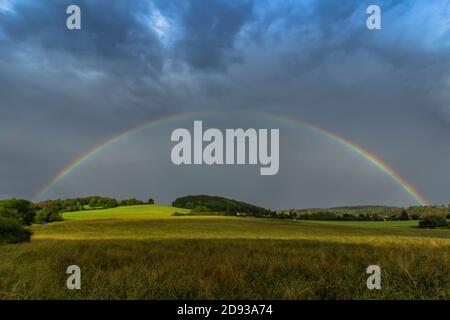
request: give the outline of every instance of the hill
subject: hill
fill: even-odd
[[[230,215],[245,214],[255,216],[270,216],[271,210],[263,208],[258,206],[235,200],[217,196],[201,195],[190,195],[175,199],[172,204],[175,207],[190,209],[194,209],[199,207],[203,207],[210,211],[219,212],[223,212]]]
[[[107,209],[67,212],[63,213],[63,218],[66,220],[78,220],[87,219],[91,220],[104,219],[155,219],[168,218],[176,212],[187,213],[191,210],[188,209],[176,208],[170,206],[160,205],[139,205],[135,206],[126,206]]]

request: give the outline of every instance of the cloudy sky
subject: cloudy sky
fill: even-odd
[[[68,165],[97,145],[130,128],[165,115],[182,114],[174,119],[153,125],[108,145],[52,185],[39,199],[88,195],[146,198],[150,196],[165,204],[178,196],[189,194],[218,194],[274,208],[295,208],[366,204],[414,205],[415,201],[396,181],[343,145],[294,123],[261,112],[301,119],[337,133],[380,158],[434,204],[449,204],[450,198],[450,4],[447,0],[413,1],[343,1],[321,0],[314,1],[174,0],[170,1],[74,0],[0,0],[0,198],[17,197],[31,198]],[[230,128],[280,128],[280,170],[278,175],[261,177],[257,166],[174,166],[170,160],[170,134],[176,127],[192,128],[193,120],[203,120],[205,127]],[[382,14],[382,30],[366,29],[367,7],[371,4],[380,5]],[[81,30],[67,30],[66,7],[76,3],[81,9]]]

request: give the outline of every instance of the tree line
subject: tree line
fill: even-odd
[[[277,214],[280,218],[289,218],[303,220],[332,220],[355,221],[383,221],[414,220],[420,220],[428,216],[442,216],[450,218],[450,206],[413,206],[406,208],[382,206],[356,206],[354,207],[343,207],[324,209],[295,209],[278,211]]]
[[[51,213],[60,214],[65,212],[69,212],[90,210],[94,210],[114,208],[120,206],[128,206],[148,204],[154,204],[154,200],[150,197],[147,201],[143,201],[135,198],[131,198],[123,200],[118,200],[114,198],[107,197],[93,196],[88,197],[72,198],[66,199],[48,200],[37,203],[36,205],[41,211],[45,211]]]
[[[299,209],[283,210],[275,211],[239,201],[216,196],[200,195],[191,195],[175,199],[172,204],[175,207],[191,209],[191,212],[187,214],[176,213],[175,215],[204,215],[211,211],[216,215],[220,213],[226,215],[241,216],[262,217],[283,219],[300,220],[339,221],[392,221],[419,220],[418,226],[424,228],[447,227],[448,223],[447,219],[450,219],[450,206],[413,206],[406,208],[386,206],[351,206],[322,209],[323,208]]]
[[[450,219],[450,205],[448,206],[413,206],[406,208],[382,206],[366,206],[344,207],[324,209],[296,209],[277,211],[275,217],[283,219],[305,220],[338,221],[400,221],[415,220],[419,221],[418,227],[423,228],[447,227],[449,225],[447,219]]]
[[[149,204],[154,204],[154,200],[150,197],[146,202],[133,198],[118,200],[113,198],[94,196],[89,197],[85,197],[66,199],[48,200],[36,203],[22,199],[14,199],[0,200],[0,243],[11,243],[27,241],[31,238],[31,232],[27,227],[34,223],[43,224],[63,220],[62,213],[67,212],[104,209],[122,206],[127,206]]]

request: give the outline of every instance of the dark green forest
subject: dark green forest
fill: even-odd
[[[205,211],[222,212],[228,215],[246,215],[260,217],[270,217],[273,211],[258,206],[235,200],[217,196],[199,195],[188,195],[190,196],[179,197],[171,203],[174,207],[190,209],[196,209],[199,211]],[[200,208],[204,208],[202,210],[198,210]]]

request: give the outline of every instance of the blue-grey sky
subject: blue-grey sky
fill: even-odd
[[[290,123],[243,111],[262,111],[302,119],[339,134],[374,154],[392,167],[432,203],[445,204],[450,202],[450,5],[447,0],[413,1],[341,1],[321,0],[313,1],[175,0],[171,1],[79,0],[0,0],[0,197],[30,197],[76,158],[112,136],[148,120],[170,114],[196,111],[196,120],[203,120],[205,126],[222,128],[247,127],[280,129],[280,172],[277,176],[261,177],[254,166],[214,167],[174,166],[170,161],[170,132],[177,127],[192,128],[193,117],[182,117],[141,131],[113,144],[84,163],[52,187],[44,198],[66,197],[96,194],[120,198],[153,196],[157,201],[168,203],[179,195],[204,193],[224,195],[274,208],[314,207],[360,204],[412,205],[414,201],[396,182],[344,147]],[[366,9],[371,3],[381,7],[382,30],[368,30]],[[81,7],[81,30],[67,30],[66,9],[72,3]]]

